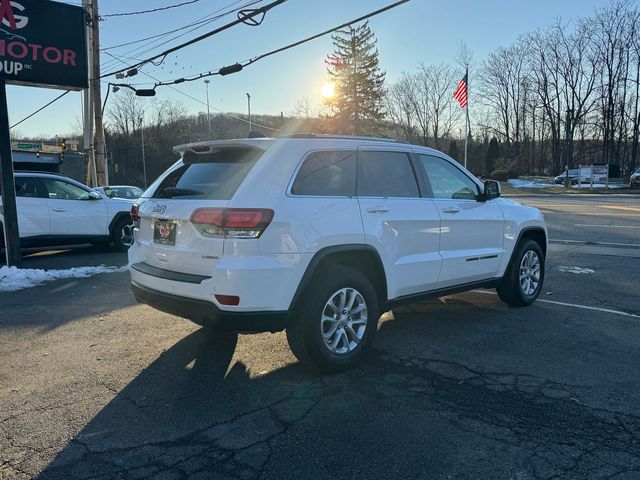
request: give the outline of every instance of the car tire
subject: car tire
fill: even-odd
[[[500,284],[496,289],[501,300],[507,304],[513,306],[524,306],[529,305],[535,301],[540,293],[544,279],[545,259],[540,245],[536,242],[530,239],[524,239],[518,245],[510,263]]]
[[[115,225],[112,232],[112,241],[114,245],[115,249],[121,252],[125,252],[129,249],[130,245],[126,240],[125,229],[132,226],[132,221],[128,216],[120,219]]]
[[[320,278],[315,278],[303,294],[295,310],[294,318],[286,330],[287,339],[292,352],[303,365],[322,372],[329,373],[347,370],[357,364],[371,347],[376,333],[379,316],[378,296],[370,280],[358,270],[350,267],[336,266],[321,274]]]

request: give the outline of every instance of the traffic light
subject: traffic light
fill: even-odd
[[[63,138],[59,143],[59,147],[63,148],[60,154],[60,159],[61,163],[64,163],[64,153],[67,147],[66,143],[66,139]]]

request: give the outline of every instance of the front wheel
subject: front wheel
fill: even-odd
[[[313,287],[308,288],[301,300],[294,319],[286,332],[289,345],[292,351],[301,363],[323,372],[336,372],[352,368],[371,347],[376,332],[379,315],[378,297],[374,288],[368,278],[357,269],[338,266],[326,271],[318,282],[313,281]]]
[[[526,239],[517,246],[514,256],[500,284],[496,289],[499,296],[502,301],[512,306],[525,306],[534,302],[540,294],[544,278],[545,259],[541,249],[538,243],[530,239]]]
[[[113,244],[118,251],[125,253],[133,242],[133,228],[132,221],[129,217],[124,217],[117,222],[113,230],[112,237]]]

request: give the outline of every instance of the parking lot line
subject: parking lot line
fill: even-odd
[[[551,304],[587,310],[596,311],[635,318],[640,318],[640,315],[627,312],[610,309],[579,304],[574,304],[570,303],[551,300],[541,299],[537,299],[536,302]],[[473,290],[473,292],[493,295],[497,295],[497,293],[489,290]]]
[[[640,229],[640,226],[622,225],[613,225],[593,224],[574,224],[574,226],[581,227],[593,227],[614,228],[623,228]]]
[[[591,241],[580,240],[558,239],[549,239],[549,243],[568,244],[594,245],[605,246],[610,246],[632,248],[640,248],[640,244],[622,243],[611,242]]]
[[[614,217],[612,216],[633,217],[640,217],[640,213],[600,213],[578,212],[556,212],[544,209],[544,208],[540,210],[542,210],[545,215],[565,215],[569,214],[572,215],[599,216]]]
[[[597,205],[598,208],[603,208],[621,210],[625,210],[637,212],[640,212],[640,207],[634,206],[611,205]]]

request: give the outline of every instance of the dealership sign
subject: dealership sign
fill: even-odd
[[[88,88],[88,72],[85,29],[86,21],[85,11],[81,8],[48,0],[0,0],[0,80],[4,80],[8,83],[59,88],[79,89]]]

